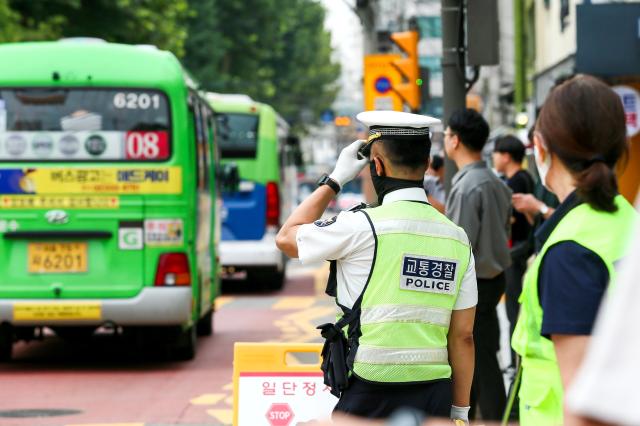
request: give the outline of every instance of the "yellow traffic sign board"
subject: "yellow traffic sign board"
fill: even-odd
[[[403,111],[403,105],[402,99],[398,95],[393,88],[402,83],[402,78],[399,72],[391,63],[402,58],[400,54],[371,54],[364,57],[364,86],[365,110],[388,110]]]

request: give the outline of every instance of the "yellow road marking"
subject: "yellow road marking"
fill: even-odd
[[[143,423],[92,423],[90,424],[71,424],[66,426],[145,426],[145,424]]]
[[[303,309],[285,316],[276,324],[282,332],[281,341],[290,342],[311,342],[319,340],[320,336],[319,332],[316,328],[316,323],[318,319],[327,316],[332,316],[335,311],[335,307],[331,306],[319,306],[308,309]]]
[[[235,297],[225,296],[220,296],[215,299],[215,309],[218,310],[224,306],[225,305],[233,301]]]
[[[305,309],[310,307],[316,302],[316,297],[310,296],[292,296],[288,297],[283,297],[278,300],[272,307],[272,309],[277,310],[282,310]]]
[[[282,326],[284,327],[280,327],[282,332],[285,333],[290,334],[294,334],[298,331],[298,327],[294,326]]]
[[[233,409],[207,409],[207,414],[215,418],[220,422],[226,425],[230,425],[233,421]]]
[[[194,405],[215,405],[220,401],[225,398],[226,394],[222,393],[213,393],[211,394],[204,394],[197,397],[191,400],[190,403]]]

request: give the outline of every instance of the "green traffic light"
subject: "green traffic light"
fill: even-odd
[[[423,80],[419,78],[416,81],[417,86],[422,86],[423,84]]]

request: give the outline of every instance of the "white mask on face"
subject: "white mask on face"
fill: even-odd
[[[546,182],[546,178],[548,173],[551,166],[551,157],[548,151],[545,148],[546,157],[544,161],[541,160],[538,147],[534,147],[534,155],[537,169],[542,183],[544,187],[550,190]],[[540,149],[544,149],[541,145]]]

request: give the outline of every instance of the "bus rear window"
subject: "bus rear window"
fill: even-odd
[[[257,150],[257,140],[259,117],[256,115],[236,113],[216,113],[218,143],[222,158],[255,158]]]
[[[164,93],[152,90],[108,89],[60,89],[30,88],[26,89],[0,89],[0,161],[160,161],[170,158],[170,120],[168,103]]]

